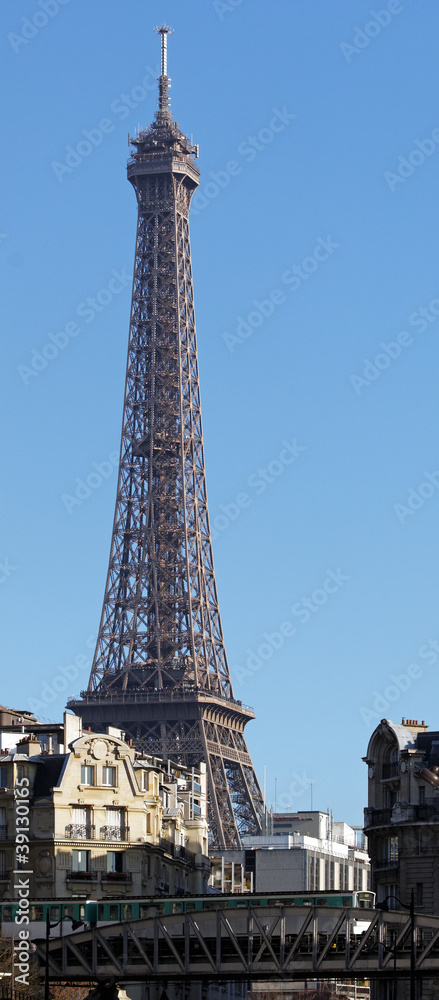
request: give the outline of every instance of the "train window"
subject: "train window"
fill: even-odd
[[[105,919],[105,905],[103,904],[98,904],[98,920],[102,921],[103,920]]]
[[[37,921],[43,921],[43,906],[34,905],[30,907],[30,919],[32,922]]]
[[[84,920],[85,916],[85,906],[84,904],[80,904],[79,909],[79,918],[80,920]]]
[[[10,906],[3,906],[3,909],[2,918],[4,922],[8,922],[12,921],[12,907]]]
[[[122,919],[127,920],[132,918],[132,908],[131,904],[123,904],[122,908],[123,914]]]
[[[320,897],[318,900],[318,905],[322,906],[326,906],[328,902],[327,898],[325,897]]]
[[[189,912],[194,911],[195,909],[195,903],[191,902],[187,902],[186,905],[186,911]]]
[[[351,905],[351,897],[347,896],[343,896],[342,899],[342,906],[347,907]]]
[[[173,903],[172,906],[172,912],[175,913],[181,913],[182,911],[182,903],[178,902],[180,903]]]
[[[50,909],[50,919],[51,921],[55,921],[59,920],[61,915],[60,910],[60,906],[56,905],[57,906],[51,906]]]
[[[111,920],[118,921],[119,919],[119,904],[110,904],[109,911],[109,919]]]
[[[63,906],[63,916],[71,920],[73,919],[73,905],[67,904]]]

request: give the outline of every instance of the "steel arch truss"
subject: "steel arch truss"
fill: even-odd
[[[50,944],[50,979],[102,979],[117,977],[127,980],[143,977],[150,981],[157,979],[244,979],[251,977],[255,979],[354,978],[393,978],[395,967],[397,976],[408,977],[410,969],[410,919],[406,913],[333,908],[272,905],[229,910],[217,899],[209,912],[192,912],[105,926],[92,931],[70,935]],[[415,915],[415,970],[417,977],[430,977],[439,971],[439,917]],[[370,918],[369,928],[360,935],[354,929]],[[44,963],[44,947],[42,943],[37,947],[40,962]]]

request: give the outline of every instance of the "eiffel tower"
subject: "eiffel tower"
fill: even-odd
[[[96,730],[117,724],[141,751],[195,767],[203,759],[207,766],[211,847],[239,848],[242,833],[259,833],[264,805],[261,792],[244,737],[244,727],[255,713],[234,698],[224,645],[215,578],[206,491],[189,228],[189,207],[201,176],[194,160],[199,151],[180,130],[170,111],[167,42],[171,29],[165,25],[155,30],[161,35],[161,67],[158,106],[153,123],[128,141],[133,147],[126,171],[137,197],[138,215],[130,329],[118,485],[108,574],[97,643],[88,689],[67,705]]]

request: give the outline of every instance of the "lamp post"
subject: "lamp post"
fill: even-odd
[[[68,917],[61,917],[58,921],[51,923],[50,920],[50,907],[47,905],[46,918],[45,952],[45,977],[44,1000],[49,1000],[49,952],[50,930],[56,927],[60,924],[62,925],[63,920],[66,919],[71,920],[72,930],[74,930],[83,925],[84,921],[78,921]]]
[[[415,929],[414,890],[412,887],[411,891],[410,904],[403,903],[399,897],[393,894],[386,896],[385,899],[376,905],[376,909],[389,910],[387,899],[396,899],[402,907],[409,910],[410,914],[410,1000],[416,1000],[415,995],[415,962],[416,958],[415,951]],[[395,937],[394,954],[394,996],[393,1000],[396,1000],[396,939]]]

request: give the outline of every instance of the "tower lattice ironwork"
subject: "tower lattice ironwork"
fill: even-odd
[[[87,691],[68,705],[96,729],[111,724],[120,726],[141,750],[190,765],[206,760],[209,792],[209,822],[212,846],[239,847],[241,834],[259,832],[263,808],[262,795],[244,737],[244,727],[255,713],[234,698],[224,645],[214,571],[205,478],[189,228],[189,207],[200,176],[194,160],[198,152],[171,117],[167,68],[167,25],[157,29],[161,36],[161,69],[158,106],[153,124],[129,140],[133,147],[128,164],[128,176],[137,195],[138,215],[130,329],[117,497],[107,582],[96,650]]]

